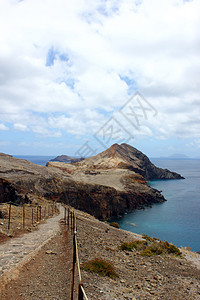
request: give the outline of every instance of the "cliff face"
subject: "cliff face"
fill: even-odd
[[[149,159],[145,154],[133,147],[124,143],[120,145],[115,144],[105,151],[93,157],[86,159],[78,165],[87,165],[91,167],[98,168],[111,168],[115,167],[128,169],[133,171],[143,176],[145,180],[164,179],[184,179],[181,175],[177,173],[169,171],[169,170],[156,167]]]
[[[150,187],[146,184],[146,180],[162,178],[181,178],[181,176],[175,173],[157,168],[152,164],[146,156],[136,149],[126,144],[119,145],[115,144],[107,150],[98,155],[73,164],[68,164],[60,162],[49,162],[46,167],[36,165],[25,160],[20,160],[4,154],[0,154],[0,202],[10,201],[15,202],[33,197],[35,194],[46,198],[64,202],[81,210],[83,210],[101,219],[106,219],[114,216],[118,216],[126,212],[148,204],[161,202],[165,201],[164,197],[156,190]]]

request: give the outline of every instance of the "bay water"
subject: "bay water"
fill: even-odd
[[[152,237],[156,237],[162,240],[166,240],[174,244],[179,247],[190,247],[192,251],[200,251],[200,160],[190,159],[186,160],[162,159],[150,159],[156,166],[180,173],[186,179],[176,180],[158,180],[147,182],[152,187],[161,190],[163,195],[167,201],[159,204],[153,204],[152,207],[147,207],[144,209],[131,212],[116,220],[122,229],[141,234],[141,233],[146,234]]]
[[[153,204],[152,207],[147,207],[141,210],[136,210],[123,216],[120,218],[115,219],[119,224],[122,229],[141,234],[141,233],[146,234],[152,237],[156,237],[162,240],[166,240],[174,244],[179,247],[190,247],[192,251],[200,251],[200,159],[188,159],[180,160],[155,158],[151,160],[156,166],[180,173],[180,174],[186,178],[182,180],[158,180],[147,182],[152,187],[161,190],[163,195],[167,201],[159,204]],[[45,166],[47,162],[53,158],[53,156],[15,156],[15,157],[28,160],[36,164]]]

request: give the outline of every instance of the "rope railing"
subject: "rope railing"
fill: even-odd
[[[68,227],[68,230],[71,229],[71,233],[73,236],[73,260],[72,275],[71,294],[71,300],[75,300],[74,296],[75,290],[74,292],[75,272],[77,266],[78,280],[78,300],[88,300],[82,281],[82,279],[80,265],[78,250],[77,233],[77,222],[75,212],[71,210],[68,207],[68,215],[66,212],[66,208],[65,206],[64,214],[64,218],[65,226],[67,223]]]
[[[22,227],[25,228],[27,221],[29,226],[34,224],[34,222],[38,222],[51,216],[53,216],[57,208],[55,203],[54,202],[45,204],[45,206],[34,204],[30,204],[22,203],[24,204],[19,204],[12,202],[8,202],[4,203],[0,203],[0,207],[3,205],[8,212],[8,215],[6,219],[8,220],[7,225],[7,230],[10,231],[12,222],[12,218],[17,218],[19,223],[20,218]],[[13,212],[12,206],[17,208],[17,206],[19,210],[21,208],[21,219],[20,217],[19,215],[16,217],[15,212]],[[27,217],[27,212],[29,215],[28,220]],[[43,212],[42,214],[42,210],[43,208]]]

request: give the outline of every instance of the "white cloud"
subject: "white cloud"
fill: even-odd
[[[18,123],[16,123],[13,125],[14,129],[14,130],[21,131],[27,131],[28,129],[28,127],[26,125]]]
[[[122,78],[126,75],[158,111],[158,115],[143,122],[144,134],[150,136],[154,133],[157,138],[167,138],[171,136],[180,138],[185,137],[199,138],[200,76],[200,59],[199,54],[200,38],[199,34],[200,20],[200,1],[163,0],[161,5],[160,0],[143,0],[139,1],[121,0],[96,1],[80,0],[71,1],[57,0],[41,1],[37,0],[15,1],[2,0],[0,4],[0,26],[1,30],[0,41],[0,102],[1,106],[0,123],[0,129],[7,128],[3,123],[12,123],[15,130],[25,131],[29,129],[37,135],[57,137],[61,137],[61,129],[69,133],[84,135],[98,129],[109,113],[123,105],[129,97],[129,87]],[[54,50],[51,64],[46,65],[49,48]]]
[[[62,136],[61,132],[60,131],[50,130],[39,125],[37,126],[32,126],[32,131],[38,135],[41,136],[51,137],[55,137],[57,138]]]
[[[9,130],[9,129],[5,124],[1,123],[0,124],[0,130]]]
[[[49,117],[48,120],[48,124],[50,128],[55,128],[66,131],[68,133],[80,136],[87,134],[88,132],[91,134],[97,130],[98,130],[101,125],[106,122],[106,118],[99,113],[94,110],[85,108],[86,109],[80,110],[80,111],[70,115],[69,117],[64,115],[54,116]]]

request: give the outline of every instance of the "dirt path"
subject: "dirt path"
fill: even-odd
[[[20,299],[24,300],[49,299],[70,299],[71,281],[71,272],[69,272],[72,266],[71,260],[72,256],[71,249],[71,234],[66,231],[63,227],[61,231],[57,232],[55,236],[38,251],[37,255],[32,258],[27,264],[23,265],[17,278],[9,283],[6,288],[2,291],[0,299],[7,300],[13,299],[16,300]]]
[[[58,216],[48,219],[46,223],[39,226],[38,230],[24,235],[17,238],[14,238],[0,245],[0,272],[1,280],[0,287],[2,288],[12,279],[16,279],[22,267],[34,257],[43,246],[53,237],[60,231],[59,221],[63,215],[63,208],[61,205],[60,209],[60,213]]]
[[[149,300],[172,299],[181,300],[200,299],[200,271],[189,261],[175,257],[170,255],[145,257],[140,255],[138,251],[121,251],[118,246],[122,243],[141,239],[141,236],[136,234],[112,227],[108,224],[97,220],[91,216],[80,211],[76,211],[78,231],[77,232],[79,257],[81,265],[88,260],[95,258],[102,258],[112,263],[120,278],[113,279],[106,277],[102,277],[97,274],[87,272],[81,269],[82,280],[88,299],[113,300]],[[39,251],[34,249],[26,256],[22,260],[23,263],[17,263],[17,267],[13,268],[11,273],[13,278],[2,292],[0,299],[5,300],[21,300],[52,299],[66,300],[70,299],[72,260],[72,236],[66,225],[58,225],[58,219],[63,216],[61,212],[61,215],[52,219],[50,223],[46,228],[51,234],[45,238],[49,241],[39,247]],[[37,236],[36,242],[41,238],[39,229]],[[76,276],[75,285],[77,290],[78,279]],[[5,267],[12,267],[8,262]],[[15,256],[12,249],[11,257]],[[28,233],[29,238],[34,239]],[[76,293],[74,299],[78,299]],[[17,252],[18,259],[20,254]],[[30,255],[31,259],[27,259]]]

